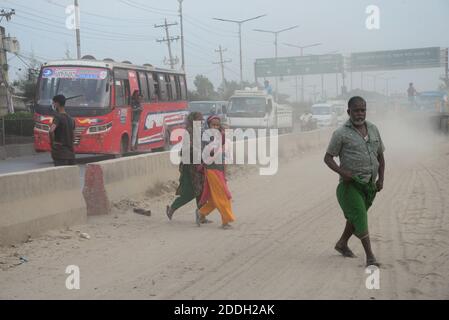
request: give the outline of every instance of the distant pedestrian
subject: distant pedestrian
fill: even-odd
[[[75,165],[74,140],[75,121],[66,113],[65,108],[66,98],[62,95],[58,95],[52,98],[52,107],[54,111],[54,117],[49,133],[51,145],[51,155],[55,166]]]
[[[418,94],[418,93],[414,87],[413,83],[409,83],[409,86],[407,90],[408,99],[411,107],[414,107],[416,104],[416,97]]]
[[[334,248],[345,257],[356,257],[348,246],[348,240],[353,234],[360,239],[366,252],[366,265],[379,265],[372,251],[370,241],[368,229],[368,210],[372,204],[377,193],[383,189],[385,163],[384,156],[384,146],[379,131],[375,125],[366,120],[366,101],[360,97],[354,97],[349,100],[348,107],[349,120],[341,127],[334,132],[324,159],[329,168],[340,175],[340,182],[337,188],[337,198],[346,219],[346,226],[340,239]],[[339,157],[340,165],[335,162],[334,157]]]
[[[272,95],[273,91],[272,87],[268,80],[265,80],[264,83],[264,89],[268,95]]]

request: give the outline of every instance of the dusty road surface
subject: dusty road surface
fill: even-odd
[[[384,190],[377,197],[369,215],[369,224],[374,252],[383,264],[380,270],[380,290],[367,290],[363,250],[357,238],[350,239],[350,246],[358,257],[354,259],[343,258],[333,248],[342,231],[344,220],[335,197],[337,178],[323,163],[324,147],[281,164],[277,175],[269,176],[241,173],[233,177],[230,183],[237,220],[233,230],[221,230],[219,215],[215,212],[211,217],[215,223],[198,228],[194,224],[194,204],[177,211],[171,223],[165,216],[164,207],[174,196],[167,191],[155,197],[138,199],[118,205],[111,216],[89,218],[88,224],[50,233],[24,244],[0,249],[0,299],[39,299],[44,298],[67,299],[386,299],[449,299],[449,139],[432,134],[415,122],[398,118],[378,122],[386,147],[387,171]],[[68,290],[65,285],[68,275],[64,273],[68,264],[80,267],[80,290]],[[133,214],[132,207],[138,203],[153,211],[150,217]],[[80,232],[89,233],[90,239],[80,238]],[[21,255],[29,261],[20,264]]]

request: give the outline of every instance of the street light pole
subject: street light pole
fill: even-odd
[[[238,24],[239,28],[239,51],[240,69],[240,83],[243,83],[243,62],[242,45],[242,23],[240,23]]]
[[[278,53],[278,36],[280,33],[288,31],[300,27],[297,25],[295,26],[294,26],[286,28],[276,31],[266,30],[258,29],[254,29],[254,31],[266,33],[270,33],[275,35],[275,43],[274,41],[275,47],[275,60],[277,63]],[[278,77],[276,73],[275,80],[275,97],[277,101],[278,95]]]
[[[75,14],[75,26],[76,34],[77,54],[77,59],[81,59],[81,49],[80,30],[80,12],[78,0],[74,0]]]
[[[324,103],[325,98],[324,87],[324,74],[321,74],[321,99]]]
[[[385,85],[385,92],[386,90],[385,94],[388,98],[389,94],[389,80],[396,79],[396,77],[389,77],[387,78],[380,78],[382,79],[386,82]]]
[[[377,81],[377,77],[385,74],[386,73],[382,73],[378,74],[370,75],[367,76],[373,78],[373,87],[375,93],[377,91],[377,87],[376,85]]]
[[[239,36],[239,41],[240,61],[240,83],[244,82],[243,81],[243,63],[242,44],[242,24],[246,22],[258,19],[267,15],[263,14],[255,17],[243,20],[233,20],[218,18],[212,18],[215,20],[226,22],[238,23],[238,28],[239,28],[238,32]]]
[[[322,96],[322,100],[327,99],[327,94],[325,93],[324,84],[324,74],[321,74],[321,80]],[[330,52],[324,54],[328,55],[333,54],[337,54],[338,52],[337,50]],[[337,75],[337,97],[338,95],[338,73]]]
[[[184,39],[183,20],[183,5],[182,7],[183,0],[178,0],[179,4],[180,23],[181,33],[181,45],[182,65],[181,67],[184,72],[185,70],[185,58],[184,43]]]
[[[304,49],[312,47],[321,45],[323,43],[317,43],[309,45],[304,46],[296,45],[292,44],[284,43],[284,45],[292,47],[299,48],[300,50],[300,55],[302,58]],[[301,75],[301,102],[304,102],[304,77],[305,76]],[[297,82],[297,79],[296,80]]]

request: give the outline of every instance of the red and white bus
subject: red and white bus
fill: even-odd
[[[53,118],[51,106],[53,95],[62,94],[67,97],[66,112],[76,120],[75,139],[75,154],[106,154],[121,155],[131,150],[132,120],[131,95],[137,89],[143,97],[142,105],[143,109],[138,126],[137,151],[149,151],[157,149],[167,150],[174,141],[170,141],[170,132],[175,129],[184,127],[188,104],[185,74],[177,71],[157,68],[150,65],[138,66],[127,62],[117,63],[110,59],[99,61],[90,56],[79,60],[69,60],[49,62],[42,66],[38,83],[35,111],[34,145],[37,152],[51,151],[48,131]]]

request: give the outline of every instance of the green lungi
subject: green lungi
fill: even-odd
[[[340,182],[337,188],[337,198],[341,208],[342,208],[345,218],[353,225],[355,229],[354,233],[357,237],[362,238],[368,234],[368,218],[367,213],[373,202],[377,192],[377,188],[373,182],[366,183],[355,176],[351,182]]]

